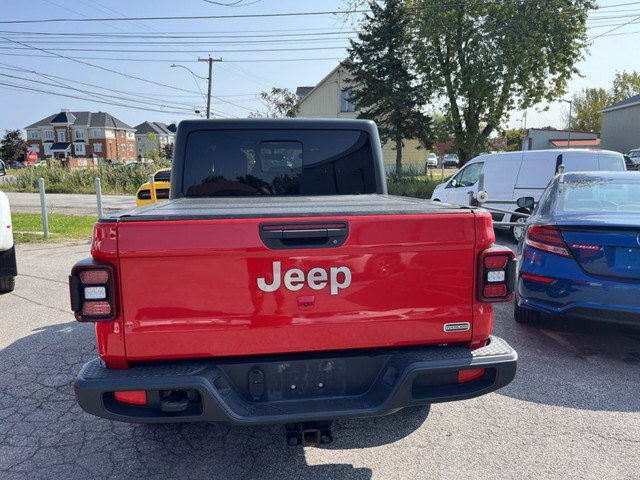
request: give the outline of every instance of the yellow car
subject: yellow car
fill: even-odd
[[[157,201],[164,200],[169,198],[170,180],[170,168],[163,168],[154,173],[154,186],[155,196],[152,196],[152,194],[149,182],[146,182],[140,186],[136,194],[136,205],[139,206],[147,205]]]

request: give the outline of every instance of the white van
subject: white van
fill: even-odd
[[[527,209],[517,207],[517,199],[523,197],[533,197],[536,203],[562,163],[565,172],[578,171],[626,171],[624,157],[621,153],[604,150],[566,149],[556,150],[538,150],[498,153],[484,154],[472,159],[452,177],[446,182],[437,186],[432,195],[432,200],[469,206],[470,194],[476,199],[479,189],[479,177],[483,174],[484,185],[482,189],[487,193],[487,200],[482,204],[492,213],[495,227],[501,223],[524,222],[526,218],[497,211],[500,210],[530,213]],[[522,227],[512,227],[514,238],[518,241],[522,231]]]
[[[13,233],[11,219],[10,207],[7,195],[0,190],[0,292],[8,292],[13,290],[15,285],[15,276],[17,275],[15,251],[13,237]]]

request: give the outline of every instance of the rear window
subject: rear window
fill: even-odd
[[[556,209],[560,212],[586,212],[590,213],[603,212],[639,213],[640,209],[640,182],[633,179],[602,179],[572,181],[560,184],[558,191],[558,201]]]
[[[193,132],[188,136],[183,181],[183,192],[188,196],[275,195],[300,195],[363,194],[376,192],[375,172],[369,136],[366,132],[346,130],[203,130]]]

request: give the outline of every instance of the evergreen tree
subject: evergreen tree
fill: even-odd
[[[431,147],[431,118],[424,114],[421,109],[426,102],[426,95],[418,84],[413,66],[412,43],[410,28],[410,20],[403,0],[388,0],[384,2],[371,1],[369,5],[371,13],[364,16],[358,39],[350,41],[349,58],[345,65],[350,74],[349,87],[349,98],[359,113],[359,118],[371,119],[377,123],[381,139],[384,143],[391,141],[395,145],[396,155],[396,174],[401,176],[403,138],[419,140],[422,146],[426,148]]]

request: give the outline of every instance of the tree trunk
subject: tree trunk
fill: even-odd
[[[396,137],[395,143],[396,147],[396,175],[397,177],[401,177],[402,173],[402,138],[400,137]]]

